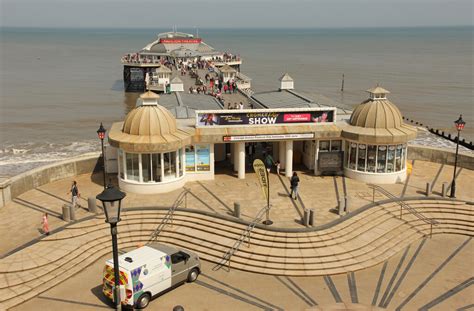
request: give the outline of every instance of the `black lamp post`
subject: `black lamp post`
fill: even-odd
[[[466,122],[462,119],[462,115],[461,114],[458,120],[454,121],[456,128],[458,132],[457,136],[457,140],[456,151],[454,168],[452,184],[451,185],[451,191],[450,196],[451,198],[455,198],[456,184],[456,173],[458,156],[460,133],[464,128]]]
[[[106,218],[106,222],[110,224],[111,229],[112,241],[113,252],[114,272],[114,279],[115,283],[114,290],[114,301],[116,306],[116,310],[121,310],[121,304],[119,282],[119,266],[118,257],[117,234],[117,224],[120,220],[121,202],[126,195],[112,185],[108,185],[103,192],[95,197],[102,202]]]
[[[104,144],[104,140],[106,132],[106,130],[103,126],[102,121],[99,128],[97,131],[98,136],[101,141],[102,152],[103,166],[103,183],[104,189],[106,189],[106,172],[105,163]]]

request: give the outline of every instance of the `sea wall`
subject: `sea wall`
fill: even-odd
[[[51,182],[78,175],[99,171],[102,169],[99,161],[100,157],[100,153],[91,153],[56,163],[43,166],[36,168],[8,179],[0,180],[0,207],[1,207],[23,193],[27,191]]]
[[[408,145],[408,160],[419,160],[450,165],[454,165],[455,159],[455,151],[447,150],[448,149],[430,147],[415,145]],[[458,157],[458,167],[474,170],[474,154],[459,152]]]

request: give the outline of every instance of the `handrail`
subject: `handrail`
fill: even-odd
[[[234,254],[238,251],[242,243],[248,238],[248,247],[250,247],[250,235],[252,231],[256,225],[258,223],[262,220],[265,213],[267,209],[266,205],[265,207],[260,210],[257,214],[253,220],[242,233],[238,240],[236,240],[231,248],[226,252],[218,263],[214,266],[212,270],[216,271],[223,267],[227,262],[229,270],[230,270],[231,259]]]
[[[185,207],[187,207],[187,195],[189,191],[189,190],[186,189],[180,193],[173,204],[168,210],[167,214],[165,215],[160,223],[153,233],[152,233],[148,242],[146,243],[149,244],[157,241],[159,235],[164,228],[170,221],[172,226],[173,215],[177,207],[178,208],[183,202],[184,200],[185,204]]]
[[[397,201],[400,205],[400,219],[402,219],[403,212],[403,208],[419,219],[430,225],[430,238],[432,234],[432,226],[435,225],[435,226],[439,224],[439,222],[433,219],[427,217],[419,212],[414,208],[403,201],[402,201],[391,193],[385,189],[379,186],[373,184],[369,184],[369,187],[372,187],[375,193],[376,190],[390,199],[393,199]]]

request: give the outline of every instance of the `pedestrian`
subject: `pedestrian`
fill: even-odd
[[[297,200],[299,183],[300,182],[299,177],[298,177],[296,172],[293,172],[293,174],[290,180],[290,184],[291,192],[289,196],[292,197],[294,193],[294,200]]]
[[[239,109],[239,105],[236,103],[234,103],[234,109]]]
[[[244,106],[242,102],[240,102],[239,107],[240,110],[244,109]]]
[[[80,195],[77,185],[77,182],[75,181],[73,181],[70,191],[67,193],[72,195],[71,206],[73,209],[75,208],[77,204],[77,200]]]
[[[269,154],[271,153],[267,153],[266,157],[265,158],[265,165],[268,173],[272,172],[271,171],[271,167],[275,164],[273,159],[271,155]]]
[[[277,160],[275,164],[277,172],[277,175],[280,175],[280,171],[281,165],[279,160]]]
[[[48,215],[49,214],[45,213],[42,218],[42,230],[45,235],[49,235],[50,234],[49,229],[48,219]]]

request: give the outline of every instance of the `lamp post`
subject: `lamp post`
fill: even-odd
[[[103,166],[103,181],[104,191],[106,188],[106,178],[105,163],[104,144],[104,140],[106,132],[106,130],[103,126],[102,121],[99,128],[97,131],[98,136],[101,141],[102,152]]]
[[[114,280],[115,284],[114,289],[114,299],[116,310],[121,310],[121,304],[119,282],[119,266],[118,257],[117,234],[117,224],[120,220],[121,202],[126,195],[112,185],[108,185],[103,191],[95,197],[102,202],[106,218],[106,222],[110,224],[111,229],[112,241],[113,254],[114,270]]]
[[[460,133],[464,128],[466,122],[462,119],[462,115],[461,114],[458,120],[454,121],[456,128],[458,132],[457,136],[457,140],[456,151],[454,168],[452,184],[451,185],[451,191],[450,196],[451,198],[455,198],[456,184],[456,173],[458,156]]]

